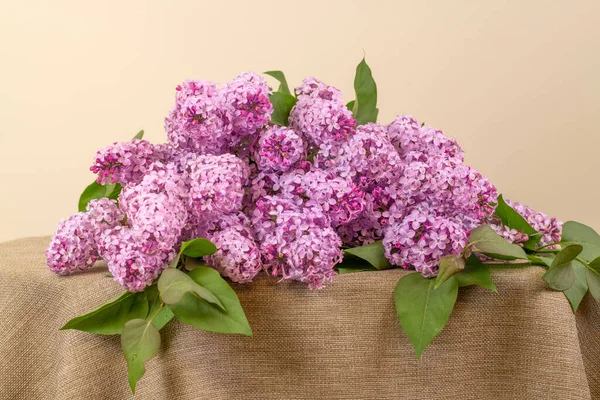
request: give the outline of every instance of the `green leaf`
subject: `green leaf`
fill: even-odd
[[[139,139],[141,140],[143,138],[144,134],[144,130],[140,130],[133,138],[133,140]]]
[[[586,280],[589,291],[593,298],[598,302],[600,302],[600,276],[592,271],[586,268],[585,270],[586,276]]]
[[[575,272],[571,263],[552,268],[545,273],[542,277],[548,284],[552,289],[560,291],[564,291],[568,289],[573,286],[576,277]]]
[[[574,244],[567,246],[558,253],[556,255],[553,261],[552,260],[551,268],[555,268],[555,267],[568,264],[572,261],[583,251],[583,247],[580,245]]]
[[[348,253],[344,255],[342,262],[334,266],[339,274],[343,274],[357,272],[376,271],[378,270],[363,259]]]
[[[287,126],[288,122],[289,115],[291,110],[297,102],[297,98],[289,94],[284,93],[280,92],[273,92],[269,97],[270,100],[273,106],[273,112],[271,116],[271,123],[279,125]]]
[[[263,73],[271,76],[280,82],[280,85],[277,91],[283,93],[287,94],[291,94],[287,81],[283,72],[281,71],[267,71]]]
[[[127,321],[138,318],[145,318],[148,314],[148,302],[146,292],[141,292],[135,293],[125,292],[120,296],[110,301],[88,313],[70,320],[60,330],[74,329],[96,334],[110,335],[121,333],[123,327]]]
[[[466,261],[465,269],[453,276],[456,278],[459,287],[464,287],[472,285],[477,285],[488,289],[494,292],[498,291],[490,276],[488,269],[475,255],[471,255]]]
[[[227,310],[226,312],[212,306],[200,298],[189,293],[185,294],[179,302],[169,306],[178,319],[185,323],[206,331],[226,333],[243,334],[243,335],[252,336],[252,332],[240,303],[234,291],[220,275],[216,270],[208,267],[200,267],[190,271],[189,276],[198,284],[208,289],[220,300]]]
[[[214,254],[217,250],[216,246],[209,240],[204,238],[197,238],[189,241],[183,242],[180,248],[180,254],[196,258],[210,255]]]
[[[360,272],[379,271],[375,268],[366,266],[366,267],[355,268],[351,268],[343,267],[336,268],[337,272],[341,275],[344,274]]]
[[[152,358],[158,353],[160,346],[160,334],[157,328],[149,321],[142,319],[134,319],[126,323],[121,334],[121,344],[127,362],[128,370],[128,380],[133,394],[135,394],[135,388],[136,384],[145,372],[145,368],[144,363]]]
[[[377,102],[377,87],[372,75],[371,69],[367,64],[365,58],[356,67],[356,73],[354,83],[354,87],[356,95],[356,99],[353,108],[353,114],[357,122],[357,125],[362,125],[371,122],[376,122],[378,111],[376,106]]]
[[[482,253],[491,257],[504,260],[527,259],[527,256],[523,249],[519,246],[508,242],[494,231],[489,225],[482,225],[472,230],[470,234],[471,245],[473,246],[473,250],[476,252]]]
[[[372,243],[365,245],[344,250],[344,254],[354,256],[366,261],[367,262],[378,270],[386,269],[391,267],[389,260],[385,256],[385,250],[383,246],[382,241],[377,241]]]
[[[425,278],[418,273],[411,273],[400,279],[394,291],[394,297],[396,309],[401,326],[409,338],[419,359],[426,346],[442,331],[452,312],[457,296],[458,288],[457,280],[453,277],[449,279],[436,290],[434,290],[434,280]]]
[[[579,244],[583,246],[583,251],[581,254],[581,258],[588,262],[600,256],[600,235],[590,227],[580,223],[572,221],[568,221],[563,225],[562,234],[561,246],[565,246],[571,244]]]
[[[355,100],[353,100],[349,102],[346,105],[347,109],[351,111],[353,111],[355,104]]]
[[[573,285],[568,289],[563,292],[567,298],[574,313],[577,311],[578,307],[588,290],[588,284],[586,278],[586,272],[587,268],[582,264],[577,261],[573,261],[573,268],[575,275],[575,281]]]
[[[525,248],[535,250],[537,244],[540,240],[542,236],[525,220],[526,219],[505,202],[502,195],[498,195],[498,203],[495,211],[495,215],[500,218],[503,224],[510,228],[527,234],[530,238],[524,245]]]
[[[88,203],[92,200],[103,198],[105,197],[116,200],[122,189],[122,186],[119,184],[114,184],[100,185],[95,181],[87,187],[83,192],[80,197],[78,205],[78,210],[81,212],[85,212]]]
[[[583,250],[582,246],[578,245],[569,245],[556,255],[549,269],[542,277],[542,279],[546,280],[550,287],[555,290],[564,291],[572,287],[575,282],[576,277],[572,262]]]
[[[436,278],[435,283],[434,289],[436,289],[443,283],[456,274],[465,269],[465,260],[461,257],[457,255],[448,255],[441,257],[438,274]]]
[[[196,238],[191,240],[183,242],[181,246],[178,254],[171,262],[170,267],[174,269],[177,265],[182,255],[185,255],[190,257],[195,258],[206,256],[214,254],[217,250],[216,246],[212,242],[207,239],[203,238]]]
[[[154,326],[159,330],[163,328],[174,316],[172,312],[162,301],[159,294],[158,286],[156,284],[150,286],[145,289],[146,294],[147,294],[149,310],[146,319],[151,318]]]
[[[192,293],[210,304],[219,308],[224,311],[226,310],[218,298],[207,288],[197,283],[187,274],[177,269],[169,268],[163,271],[158,281],[158,289],[162,300],[165,304],[170,305],[179,302],[186,293]]]

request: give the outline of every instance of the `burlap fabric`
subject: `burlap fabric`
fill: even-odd
[[[542,271],[536,268],[506,269],[492,272],[500,294],[477,288],[462,289],[449,324],[418,360],[397,322],[392,299],[393,288],[404,272],[399,270],[338,276],[325,290],[311,292],[298,283],[282,284],[273,279],[260,278],[250,285],[234,285],[254,332],[254,338],[207,333],[173,321],[161,332],[163,339],[160,354],[147,364],[147,372],[138,384],[137,399],[581,399],[600,398],[600,313],[598,305],[588,296],[575,317],[562,294],[548,290],[539,278]],[[2,399],[131,399],[118,336],[98,336],[82,332],[57,330],[69,319],[93,308],[120,293],[121,289],[106,274],[106,267],[100,266],[78,276],[60,277],[50,273],[44,264],[44,251],[49,239],[45,237],[19,240],[0,244],[0,390]]]

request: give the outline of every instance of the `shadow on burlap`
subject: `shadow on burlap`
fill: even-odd
[[[498,294],[479,288],[462,288],[450,323],[425,351],[421,360],[416,360],[411,344],[398,325],[393,305],[392,293],[397,281],[406,272],[397,270],[339,276],[324,290],[311,292],[304,285],[278,282],[265,276],[248,285],[234,285],[254,332],[254,338],[207,333],[173,321],[161,332],[162,342],[159,356],[147,363],[147,372],[138,384],[136,399],[453,399],[581,399],[600,398],[600,309],[588,295],[575,317],[562,293],[549,291],[540,277],[542,270],[538,268],[494,269],[493,276],[499,290]],[[0,244],[0,397],[10,399],[131,399],[119,336],[98,336],[82,332],[57,330],[69,319],[92,309],[121,293],[121,288],[106,275],[106,267],[101,265],[77,276],[59,277],[47,270],[44,253],[49,237],[24,239]]]

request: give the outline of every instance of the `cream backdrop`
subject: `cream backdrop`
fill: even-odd
[[[0,240],[52,233],[58,220],[75,212],[80,191],[94,179],[88,168],[97,149],[116,141],[129,139],[142,127],[151,142],[164,142],[163,118],[173,103],[175,86],[186,78],[226,81],[242,71],[284,70],[291,84],[298,84],[304,76],[314,75],[343,90],[347,100],[351,100],[354,69],[365,51],[379,88],[380,122],[389,123],[397,113],[407,113],[457,138],[464,149],[469,163],[489,177],[506,196],[558,217],[579,220],[600,229],[599,135],[600,75],[600,1],[369,1],[155,1],[2,1],[0,11]]]

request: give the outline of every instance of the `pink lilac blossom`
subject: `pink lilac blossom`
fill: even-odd
[[[69,275],[76,272],[85,270],[92,266],[98,258],[98,253],[94,234],[95,230],[93,225],[89,218],[87,213],[80,212],[60,222],[47,250],[46,249],[47,264],[52,271],[60,275]]]
[[[254,240],[254,235],[250,220],[242,211],[229,214],[210,214],[198,216],[189,216],[186,228],[187,229],[183,236],[184,240],[190,240],[196,238],[209,238],[213,235],[225,229],[231,229],[237,231],[243,236],[248,238]]]
[[[356,219],[363,209],[364,192],[349,179],[340,177],[331,171],[316,169],[308,172],[298,171],[284,175],[279,182],[283,197],[293,196],[302,200],[305,206],[318,206],[331,220],[332,228]]]
[[[179,166],[172,162],[165,164],[161,162],[156,162],[150,166],[147,174],[138,185],[125,187],[119,195],[119,200],[120,208],[127,214],[134,214],[139,206],[139,202],[145,194],[164,194],[174,200],[172,201],[180,200],[186,203],[189,196],[189,183],[186,171],[179,171]],[[195,154],[194,157],[199,157]]]
[[[510,228],[501,224],[488,224],[497,233],[509,242],[523,246],[523,244],[529,240],[529,236],[523,232],[521,232],[515,229]]]
[[[272,233],[278,225],[283,223],[292,216],[299,212],[299,207],[296,203],[289,199],[277,196],[264,196],[257,201],[252,215],[251,222],[256,237],[259,241],[263,241],[266,236]]]
[[[227,119],[235,134],[241,137],[253,134],[266,125],[270,120],[273,109],[268,97],[270,93],[270,89],[263,78],[253,73],[243,73],[224,86],[220,91],[220,100]]]
[[[456,163],[462,163],[464,160],[464,153],[456,140],[447,136],[441,131],[426,125],[422,126],[417,129],[406,129],[400,129],[398,123],[394,122],[388,126],[388,137],[392,136],[393,140],[390,138],[402,157],[409,161],[415,160],[428,162],[432,165],[437,157],[438,160],[452,160]],[[399,116],[396,121],[400,118]]]
[[[105,198],[91,200],[86,207],[87,216],[93,229],[93,234],[96,238],[106,230],[113,228],[124,223],[126,219],[125,213],[120,209],[116,200]]]
[[[561,239],[563,223],[556,218],[547,215],[541,212],[537,212],[527,206],[520,203],[507,200],[507,204],[524,217],[527,222],[538,232],[542,234],[542,236],[538,246],[544,246],[553,243],[559,242]]]
[[[198,215],[204,213],[229,213],[241,210],[245,187],[250,173],[248,166],[235,156],[231,154],[224,154],[219,156],[211,155],[204,155],[200,156],[189,164],[190,170],[189,176],[190,182],[190,200],[192,212]]]
[[[357,219],[346,224],[339,226],[337,230],[342,239],[344,244],[351,246],[358,246],[371,243],[383,238],[384,229],[389,225],[394,225],[400,223],[404,217],[406,209],[401,200],[396,199],[397,189],[389,186],[384,187],[378,186],[365,193],[363,212],[359,215]]]
[[[177,253],[175,247],[168,248],[160,246],[149,246],[147,242],[149,236],[148,232],[123,226],[106,233],[103,238],[103,259],[107,262],[109,270],[113,276],[115,281],[129,291],[134,292],[142,291],[156,280],[160,274],[169,264]]]
[[[127,213],[126,225],[116,227],[105,231],[100,235],[98,252],[107,263],[112,274],[117,282],[129,291],[140,291],[153,282],[173,258],[175,254],[175,250],[180,246],[187,218],[187,213],[184,202],[178,196],[170,196],[164,192],[155,192],[143,189],[149,186],[141,184],[132,188],[125,188],[121,194],[120,198],[125,201],[124,209]]]
[[[289,121],[290,126],[295,130],[302,133],[310,143],[317,146],[324,145],[329,145],[345,141],[354,134],[356,123],[351,113],[341,101],[333,100],[326,100],[319,97],[315,97],[306,96],[300,98],[296,104],[290,112]]]
[[[305,150],[305,146],[302,138],[291,129],[283,126],[271,126],[261,133],[256,151],[255,158],[258,168],[262,171],[285,172],[304,156]]]
[[[391,184],[403,175],[404,163],[395,149],[388,139],[385,127],[374,123],[368,123],[357,128],[355,133],[344,147],[343,163],[348,165],[344,169],[351,171],[359,178],[359,182],[365,188],[369,188],[375,185],[382,185]]]
[[[308,77],[303,80],[301,85],[295,89],[295,93],[299,99],[307,97],[318,98],[325,100],[334,100],[340,102],[342,101],[342,92],[338,89],[332,86],[327,85],[323,82],[317,78],[313,77]]]
[[[285,224],[278,226],[273,233],[265,237],[261,244],[261,253],[265,270],[274,276],[279,276],[285,280],[289,279],[307,283],[310,289],[319,289],[332,280],[335,273],[333,267],[338,263],[342,261],[343,253],[340,249],[341,241],[339,237],[332,228],[323,228],[312,224],[308,219],[302,218],[303,214],[298,214],[295,218],[289,219]]]
[[[401,144],[405,141],[407,137],[412,137],[416,136],[419,130],[419,123],[412,117],[408,115],[399,115],[387,127],[388,135],[390,141],[397,149],[401,150]]]
[[[165,128],[170,144],[177,149],[204,154],[221,154],[230,146],[232,129],[231,125],[227,123],[224,110],[220,101],[218,91],[214,83],[202,81],[188,81],[176,88],[177,92],[175,105],[165,120]]]
[[[435,277],[437,273],[440,257],[451,254],[459,254],[464,248],[468,242],[467,232],[461,224],[450,218],[436,215],[435,211],[426,207],[416,207],[399,225],[390,225],[384,235],[383,244],[386,256],[392,264],[406,269],[413,267],[425,277]]]
[[[168,147],[164,146],[155,146],[145,140],[136,139],[129,142],[115,143],[113,145],[99,151],[97,153],[94,163],[90,168],[92,172],[98,175],[97,182],[101,184],[112,183],[119,183],[125,186],[139,183],[147,172],[151,164],[158,160],[165,159],[168,155]]]
[[[218,271],[224,276],[229,278],[235,282],[242,283],[251,282],[254,277],[261,271],[262,267],[261,257],[259,249],[254,240],[253,240],[234,228],[226,228],[217,232],[210,236],[210,240],[214,243],[218,251],[214,254],[205,258],[206,263]]]

